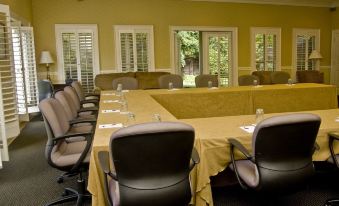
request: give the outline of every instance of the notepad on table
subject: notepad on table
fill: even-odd
[[[113,123],[109,124],[103,124],[99,125],[100,130],[101,129],[112,128],[119,128],[123,127],[123,124],[121,123]]]
[[[247,125],[239,127],[246,132],[249,133],[253,133],[255,128],[255,125],[251,124],[253,125]]]
[[[110,109],[106,109],[108,110],[102,110],[102,113],[116,113],[120,112],[120,110]]]

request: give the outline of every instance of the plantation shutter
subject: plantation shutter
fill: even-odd
[[[32,27],[12,27],[12,37],[14,57],[14,62],[16,81],[16,89],[18,113],[21,115],[26,115],[26,120],[28,120],[28,113],[38,112],[38,104],[37,81],[36,64],[35,57],[34,36]]]
[[[94,87],[94,69],[93,58],[94,54],[93,45],[93,33],[91,32],[80,32],[78,33],[79,53],[80,70],[81,80],[82,85],[85,93],[89,93],[93,91]]]
[[[130,72],[141,71],[145,72],[149,71],[153,69],[153,50],[152,43],[153,39],[152,35],[153,29],[152,27],[146,26],[148,28],[140,28],[136,25],[134,29],[133,26],[117,26],[115,27],[117,38],[116,42],[117,48],[117,63],[118,69],[124,72]]]
[[[62,65],[62,68],[60,68],[63,72],[64,79],[66,80],[70,79],[80,81],[85,93],[91,93],[94,89],[94,77],[97,72],[98,68],[98,58],[97,39],[96,35],[97,27],[95,26],[85,26],[77,25],[71,26],[57,25],[56,28],[57,36],[58,60],[58,64]]]
[[[277,65],[276,58],[277,54],[276,39],[277,38],[275,34],[256,34],[255,38],[256,38],[255,46],[256,48],[256,69],[260,71],[265,70],[271,71],[275,71],[276,69],[276,63]]]
[[[315,66],[312,60],[308,59],[308,58],[311,53],[315,48],[315,36],[303,35],[297,35],[296,44],[296,66],[297,70],[311,70],[315,69]]]
[[[0,155],[2,160],[7,161],[9,160],[7,138],[16,137],[19,133],[19,121],[17,113],[16,101],[15,86],[15,80],[13,52],[11,35],[10,20],[9,11],[9,7],[4,5],[0,5],[0,148],[1,152]]]

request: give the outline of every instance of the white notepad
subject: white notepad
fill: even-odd
[[[116,113],[120,112],[120,110],[110,109],[106,110],[102,110],[102,113]]]
[[[104,93],[100,95],[107,96],[114,96],[116,94],[114,93]]]
[[[103,124],[99,125],[100,130],[101,129],[112,128],[119,128],[123,127],[123,124],[121,123],[113,123],[109,124]]]
[[[244,126],[239,127],[243,130],[248,133],[253,133],[255,128],[255,125],[248,125]]]

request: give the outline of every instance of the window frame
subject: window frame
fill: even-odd
[[[251,68],[252,72],[255,71],[257,71],[256,66],[256,45],[255,38],[257,34],[264,34],[266,35],[271,34],[276,35],[276,55],[275,53],[276,59],[276,67],[275,71],[281,71],[281,28],[277,27],[251,27],[250,30],[251,54]]]
[[[300,35],[304,35],[315,36],[315,50],[316,50],[320,52],[320,29],[316,29],[298,28],[294,28],[292,34],[292,74],[295,74],[297,70],[297,43],[297,36]],[[319,61],[316,61],[315,70],[319,70],[320,68]]]
[[[144,32],[149,34],[148,52],[149,64],[148,72],[152,72],[155,71],[155,67],[154,46],[154,34],[153,25],[114,25],[113,28],[114,35],[115,53],[115,70],[118,72],[125,72],[122,69],[121,64],[122,66],[121,60],[122,62],[121,55],[121,45],[120,36],[119,34],[123,32],[133,33],[134,34],[140,32],[138,31]],[[138,68],[134,68],[134,72],[136,72]],[[137,55],[134,55],[135,59],[137,58]]]
[[[62,33],[65,32],[73,32],[77,33],[82,30],[87,30],[91,32],[93,32],[93,73],[94,77],[98,74],[100,74],[100,66],[99,61],[100,63],[99,54],[98,29],[98,26],[95,24],[55,24],[56,49],[57,53],[56,55],[57,57],[57,77],[56,82],[52,82],[55,83],[61,83],[61,84],[65,83],[65,73],[63,65],[63,60],[62,53],[63,55],[62,38]],[[79,74],[78,75],[79,82],[81,79],[81,74]],[[77,53],[77,58],[79,62],[79,54],[79,53]],[[79,63],[78,61],[77,64],[79,67]],[[77,45],[78,47],[78,42]],[[78,50],[79,52],[79,47]]]

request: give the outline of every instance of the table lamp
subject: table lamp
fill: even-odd
[[[46,78],[51,81],[50,75],[49,72],[49,64],[53,64],[54,62],[54,61],[52,57],[50,52],[48,51],[42,51],[41,54],[40,60],[40,64],[46,64],[46,74],[47,72]]]
[[[319,60],[323,58],[319,51],[315,50],[313,50],[309,57],[309,59],[312,59],[312,62],[313,60],[316,66],[318,61],[321,61]]]

